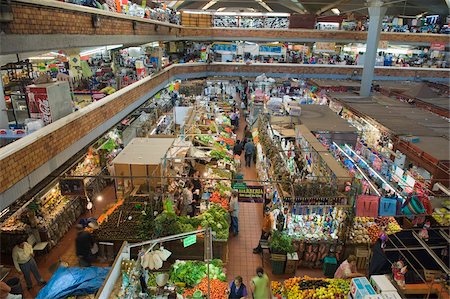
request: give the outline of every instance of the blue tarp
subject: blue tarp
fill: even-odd
[[[53,299],[66,298],[70,296],[93,294],[101,287],[110,269],[109,267],[90,267],[86,268],[70,267],[59,267],[45,287],[40,291],[36,298],[37,299],[46,299],[50,298]]]

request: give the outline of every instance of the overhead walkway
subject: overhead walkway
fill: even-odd
[[[367,32],[344,31],[330,31],[295,29],[254,29],[185,27],[167,23],[150,20],[52,0],[12,0],[11,4],[13,20],[9,22],[0,22],[0,55],[60,49],[99,46],[114,44],[133,45],[147,43],[153,41],[190,40],[217,41],[229,41],[242,40],[248,41],[317,42],[365,42],[367,38]],[[448,35],[411,33],[381,33],[381,40],[399,44],[408,44],[428,46],[432,43],[448,43]]]

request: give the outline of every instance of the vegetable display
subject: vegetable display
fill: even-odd
[[[207,277],[207,266],[205,262],[199,261],[183,261],[177,260],[172,266],[170,274],[170,280],[175,283],[183,283],[189,287],[193,287],[199,284],[201,280]],[[210,279],[216,279],[220,281],[226,281],[226,277],[223,271],[223,265],[221,260],[214,259],[210,264]]]
[[[291,237],[279,231],[274,231],[269,243],[269,246],[272,253],[283,253],[281,254],[291,253],[295,252],[295,248],[292,241],[293,241]]]
[[[213,192],[209,200],[214,203],[220,204],[224,209],[228,209],[229,205],[227,198],[222,196],[221,195],[219,192]]]
[[[211,293],[210,299],[220,299],[227,298],[226,291],[228,287],[228,286],[227,282],[224,282],[218,279],[210,279],[210,295]],[[203,295],[204,294],[208,294],[208,280],[207,278],[203,278],[200,283],[199,285],[192,289],[186,289],[183,295],[184,298],[191,298],[193,297],[195,292],[201,291]]]
[[[199,216],[194,217],[178,216],[174,213],[165,211],[160,214],[155,218],[154,231],[156,237],[160,237],[178,234],[181,233],[195,231],[199,226],[204,227],[208,226],[212,228],[213,233],[217,239],[228,239],[229,233],[228,214],[227,210],[217,204],[212,203],[209,209]]]
[[[202,214],[197,216],[201,221],[201,227],[207,227],[205,226],[211,227],[215,235],[216,239],[228,239],[229,235],[229,227],[228,220],[229,214],[227,210],[216,204],[211,204],[209,209]]]

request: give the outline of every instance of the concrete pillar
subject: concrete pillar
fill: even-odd
[[[369,9],[369,26],[366,45],[366,51],[364,57],[364,65],[361,83],[360,95],[365,97],[369,96],[374,75],[374,71],[377,53],[378,46],[383,18],[386,12],[386,7],[381,5],[384,4],[382,0],[368,0]]]
[[[1,77],[0,75],[0,129],[7,129],[9,123],[8,118],[6,105],[4,93],[3,84]]]

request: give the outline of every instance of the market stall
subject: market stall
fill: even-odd
[[[187,233],[172,235],[138,243],[132,243],[124,242],[105,282],[95,298],[109,298],[116,296],[123,298],[133,298],[142,293],[159,298],[166,298],[170,294],[176,295],[176,298],[203,298],[203,295],[213,299],[220,299],[224,297],[227,286],[222,260],[212,259],[213,251],[211,244],[212,238],[210,229],[197,230]],[[201,255],[184,260],[176,253],[170,249],[170,244],[180,244],[187,250],[196,245],[198,240],[202,240],[203,247],[196,247]]]
[[[134,138],[119,154],[112,162],[115,175],[121,178],[116,178],[116,188],[119,198],[122,198],[126,195],[143,186],[153,190],[162,184],[163,169],[162,164],[168,150],[176,139],[173,138]]]

